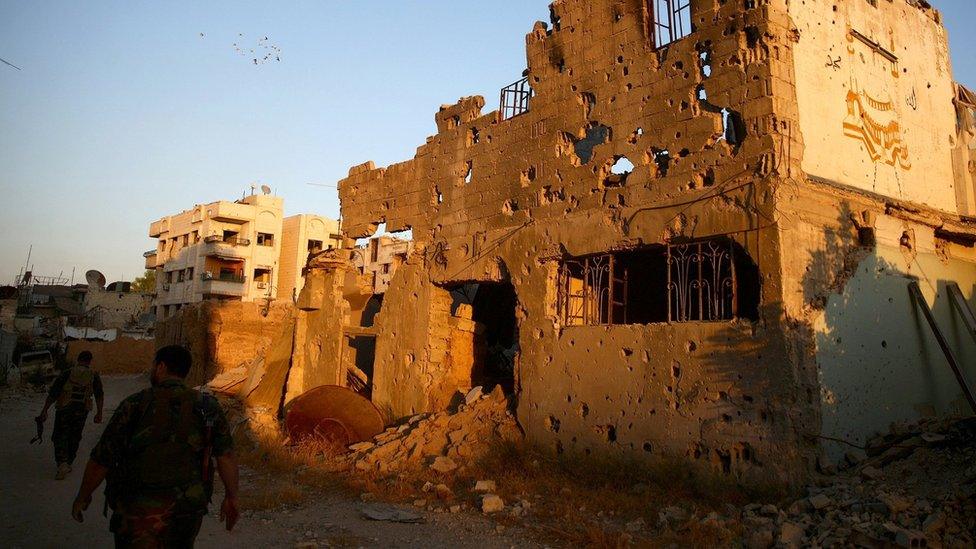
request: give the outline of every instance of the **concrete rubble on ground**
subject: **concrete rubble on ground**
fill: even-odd
[[[481,394],[481,387],[474,388],[456,410],[414,416],[398,426],[391,427],[370,441],[352,445],[348,454],[337,459],[338,467],[350,467],[358,470],[383,473],[398,470],[427,468],[436,474],[448,474],[456,471],[461,472],[498,442],[521,440],[522,434],[509,408],[508,402],[500,388],[487,395]]]
[[[976,418],[926,420],[914,425],[895,425],[890,434],[872,439],[866,449],[866,459],[849,454],[842,470],[825,475],[806,489],[805,496],[785,506],[751,504],[739,509],[730,507],[726,515],[688,518],[689,514],[678,506],[661,509],[659,527],[679,530],[696,521],[730,529],[737,524],[741,524],[745,545],[749,547],[880,547],[972,547],[976,541]]]

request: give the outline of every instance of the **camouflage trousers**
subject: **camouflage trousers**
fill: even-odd
[[[188,514],[175,514],[166,509],[135,505],[126,512],[114,512],[110,522],[110,529],[114,535],[116,548],[154,549],[192,548],[201,527],[203,515],[198,513]]]
[[[65,463],[72,464],[76,456],[88,415],[88,411],[85,406],[72,404],[56,410],[54,426],[52,432],[51,439],[54,445],[56,463]]]

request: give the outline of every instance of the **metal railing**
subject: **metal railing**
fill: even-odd
[[[204,242],[208,244],[215,243],[225,243],[234,246],[249,246],[251,243],[250,239],[234,237],[225,237],[218,235],[212,235],[204,238]]]
[[[500,98],[500,111],[503,120],[507,120],[528,112],[530,108],[530,102],[533,95],[533,91],[529,83],[528,77],[525,77],[501,89]]]
[[[237,283],[243,284],[246,278],[242,275],[229,274],[223,273],[215,275],[211,273],[204,273],[201,275],[201,280],[206,281],[213,281]]]

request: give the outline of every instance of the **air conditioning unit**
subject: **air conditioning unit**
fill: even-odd
[[[259,282],[258,281],[257,286],[259,289],[267,289],[269,285],[268,284],[267,282]]]

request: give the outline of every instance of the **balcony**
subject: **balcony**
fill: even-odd
[[[242,297],[245,293],[245,277],[237,275],[227,274],[212,275],[206,273],[200,276],[202,282],[201,287],[202,293],[206,295],[238,297]]]
[[[222,201],[206,206],[207,216],[216,221],[237,224],[242,224],[254,220],[255,211],[252,205],[242,204]]]
[[[152,250],[144,253],[143,255],[145,259],[145,269],[150,270],[155,269],[158,264],[157,259],[157,255],[158,255],[156,250]]]
[[[218,235],[213,235],[204,238],[204,247],[203,252],[205,256],[222,258],[236,260],[241,260],[246,258],[248,248],[252,242],[248,239],[232,237],[228,239]]]

